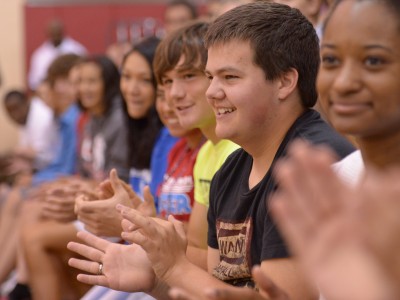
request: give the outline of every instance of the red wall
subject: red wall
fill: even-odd
[[[124,22],[129,33],[130,25],[136,22],[141,23],[145,17],[150,17],[154,18],[160,28],[163,14],[164,6],[160,4],[118,4],[113,5],[75,5],[48,7],[46,6],[25,6],[25,25],[26,65],[28,70],[30,56],[35,49],[46,39],[45,32],[46,25],[51,19],[58,18],[65,24],[67,34],[81,43],[93,54],[103,53],[108,45],[116,41],[116,27],[119,22]]]

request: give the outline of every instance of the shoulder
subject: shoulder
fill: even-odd
[[[337,131],[321,118],[320,114],[314,110],[309,110],[298,119],[295,124],[294,133],[292,138],[301,138],[313,144],[323,144],[329,147],[341,158],[342,158],[351,153],[355,150],[355,147],[344,137],[337,132]]]
[[[122,104],[121,99],[120,97],[115,97],[117,98],[114,98],[112,102],[113,102],[108,113],[107,114],[106,118],[108,119],[110,123],[115,123],[119,125],[121,124],[125,124],[125,117]]]
[[[162,127],[159,132],[153,149],[153,153],[156,152],[169,152],[170,150],[177,142],[180,139],[171,135],[167,127]]]
[[[224,163],[228,156],[240,147],[234,143],[228,140],[222,140],[215,144],[208,140],[209,141],[205,142],[199,151],[197,158],[197,161],[206,161],[210,162],[211,161],[216,165],[220,166]]]
[[[227,140],[222,140],[217,144],[215,145],[215,149],[218,156],[224,162],[229,155],[241,147],[231,141]]]
[[[83,55],[87,53],[87,51],[85,47],[82,44],[75,40],[69,37],[65,37],[62,42],[61,46],[64,51],[71,52],[75,53],[79,55]]]
[[[54,51],[54,47],[48,42],[46,42],[48,41],[44,42],[37,48],[33,51],[32,55],[32,59],[37,59],[48,54],[48,52],[52,52]]]
[[[47,106],[44,102],[37,98],[32,98],[28,114],[27,125],[28,126],[36,127],[41,126],[50,126],[53,124],[54,114],[51,108]]]
[[[61,114],[60,121],[67,124],[75,125],[73,126],[77,125],[81,112],[79,108],[76,104],[72,104],[62,115]]]
[[[228,156],[221,165],[221,166],[215,175],[216,179],[223,178],[224,180],[230,177],[231,174],[235,174],[234,177],[238,177],[246,169],[248,165],[252,160],[251,156],[245,151],[241,148],[239,148],[234,151],[228,155]]]
[[[31,99],[30,110],[29,108],[29,113],[37,114],[43,116],[52,116],[53,114],[53,113],[52,109],[39,98],[38,97],[34,97]]]

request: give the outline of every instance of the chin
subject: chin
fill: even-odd
[[[145,114],[144,114],[141,112],[139,112],[135,110],[136,111],[128,111],[129,115],[129,117],[135,119],[139,119],[144,118]]]
[[[228,130],[226,130],[223,128],[218,128],[218,125],[216,128],[216,134],[219,138],[224,139],[229,139],[229,140],[233,137],[232,133]]]

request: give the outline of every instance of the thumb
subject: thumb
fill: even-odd
[[[150,190],[150,187],[149,186],[145,186],[143,192],[144,199],[146,203],[151,205],[155,207],[154,198]]]
[[[110,172],[110,180],[111,186],[114,192],[114,195],[119,194],[124,190],[120,181],[120,179],[118,176],[117,171],[113,168]]]
[[[111,183],[109,178],[107,179],[106,179],[99,184],[97,188],[97,192],[99,199],[111,198],[113,195],[113,191]]]
[[[80,195],[75,198],[74,213],[78,215],[80,212],[82,208],[82,206],[84,206],[83,202],[86,201],[85,197],[84,195]]]

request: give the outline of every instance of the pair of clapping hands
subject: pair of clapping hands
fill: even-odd
[[[121,214],[116,210],[116,206],[119,204],[135,209],[144,215],[148,216],[155,217],[156,211],[153,198],[148,187],[144,188],[144,199],[141,199],[133,190],[130,185],[119,179],[117,172],[114,168],[110,173],[110,177],[98,185],[96,189],[95,197],[85,194],[78,196],[75,200],[75,212],[79,220],[84,223],[86,230],[98,236],[116,237],[120,237],[122,230],[121,222],[122,218]]]
[[[64,177],[54,181],[41,184],[39,187],[30,190],[26,197],[32,200],[36,200],[40,207],[40,216],[45,219],[55,220],[61,222],[69,222],[76,219],[76,214],[74,213],[75,199],[78,195],[86,195],[91,198],[95,197],[94,189],[96,185],[90,181],[81,179],[77,177]]]

